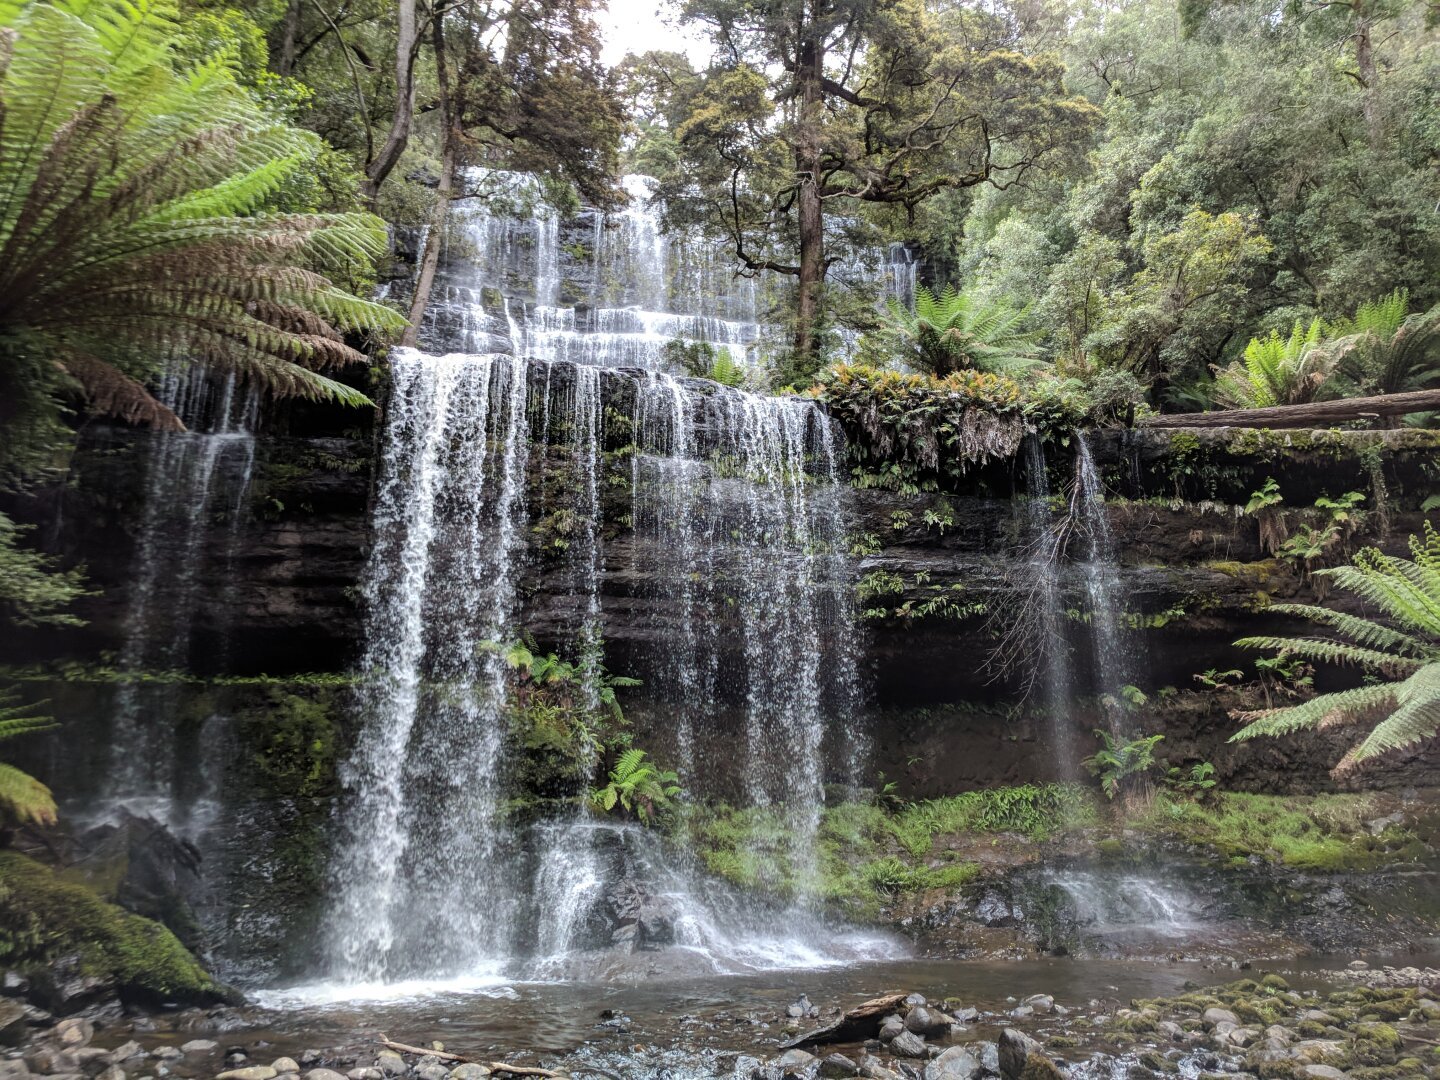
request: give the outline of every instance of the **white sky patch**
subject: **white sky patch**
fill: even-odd
[[[608,9],[596,15],[605,40],[600,59],[607,65],[613,66],[621,61],[627,53],[641,53],[657,50],[685,52],[696,67],[704,67],[711,50],[703,35],[692,29],[680,30],[674,8],[663,0],[609,0]]]

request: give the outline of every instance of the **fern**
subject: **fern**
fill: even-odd
[[[173,65],[177,12],[170,0],[50,0],[0,8],[7,63],[0,70],[0,391],[0,399],[21,403],[21,409],[58,417],[65,396],[78,395],[91,412],[174,430],[181,422],[145,385],[168,363],[198,363],[216,372],[232,372],[276,395],[364,403],[365,397],[326,374],[364,358],[344,340],[344,332],[380,333],[404,324],[394,312],[334,287],[316,268],[366,266],[387,247],[383,222],[362,214],[278,214],[265,210],[287,179],[316,153],[317,137],[275,122],[236,82],[229,62],[221,55],[178,71]],[[10,446],[7,464],[14,469],[24,449]]]
[[[1236,642],[1239,646],[1279,651],[1280,655],[1358,666],[1368,672],[1395,680],[1319,696],[1297,705],[1236,714],[1248,723],[1231,738],[1238,741],[1340,724],[1376,723],[1369,733],[1351,748],[1336,768],[1340,772],[1381,754],[1432,738],[1440,731],[1440,535],[1427,522],[1423,539],[1411,537],[1411,559],[1388,556],[1370,548],[1356,555],[1352,565],[1318,572],[1332,579],[1337,586],[1378,609],[1385,622],[1307,605],[1278,605],[1279,613],[1305,616],[1339,633],[1337,638],[1251,637]]]
[[[1028,308],[1014,308],[999,302],[983,302],[948,285],[938,294],[922,286],[917,289],[914,312],[907,309],[895,299],[889,299],[886,323],[879,336],[892,355],[919,371],[942,376],[965,368],[997,374],[1017,374],[1040,366],[1043,361],[1035,345],[1035,335],[1022,329],[1029,315]]]
[[[1375,395],[1428,389],[1440,384],[1440,307],[1421,314],[1409,315],[1409,296],[1406,290],[1398,289],[1387,296],[1360,305],[1353,318],[1335,327],[1335,339],[1321,349],[1326,361],[1336,369],[1343,393],[1359,395]]]
[[[1297,320],[1288,339],[1275,332],[1264,338],[1254,338],[1247,344],[1241,361],[1214,370],[1213,398],[1224,408],[1253,408],[1304,403],[1313,400],[1333,371],[1336,362],[1318,348],[1325,334],[1325,325],[1317,317],[1306,327]]]

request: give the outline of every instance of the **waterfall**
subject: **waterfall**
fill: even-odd
[[[1085,540],[1087,550],[1081,563],[1094,665],[1094,683],[1104,705],[1107,721],[1113,735],[1124,735],[1120,694],[1129,677],[1126,645],[1120,630],[1119,617],[1124,609],[1124,589],[1120,576],[1105,503],[1104,488],[1085,433],[1077,435],[1075,481],[1071,505],[1072,519]]]
[[[138,674],[190,670],[196,617],[202,612],[201,579],[211,562],[219,522],[223,564],[235,550],[254,465],[258,394],[239,391],[233,374],[217,384],[195,365],[180,365],[165,372],[156,394],[180,418],[188,430],[153,433],[145,443],[146,467],[142,515],[137,536],[118,667],[130,677],[118,684],[112,708],[111,762],[105,773],[102,813],[116,806],[154,817],[193,836],[213,813],[218,782],[214,769],[188,770],[164,750],[173,743],[186,743],[154,718],[177,714],[175,687],[162,681],[148,685],[135,678]]]
[[[1067,626],[1060,576],[1060,541],[1050,507],[1050,491],[1043,445],[1038,436],[1030,435],[1024,441],[1026,486],[1025,522],[1031,548],[1028,570],[1031,584],[1025,615],[1026,634],[1032,643],[1032,669],[1040,683],[1040,700],[1051,721],[1052,753],[1060,779],[1074,779],[1078,760],[1069,719],[1074,690]]]

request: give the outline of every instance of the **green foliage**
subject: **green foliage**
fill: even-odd
[[[1205,761],[1193,764],[1190,769],[1185,770],[1178,766],[1168,768],[1165,782],[1173,791],[1192,796],[1203,795],[1213,790],[1218,782],[1214,778],[1215,769],[1212,763]]]
[[[728,352],[709,343],[676,338],[666,342],[662,349],[662,358],[668,366],[679,369],[691,377],[709,379],[727,386],[736,387],[744,385],[746,378],[745,370],[732,359]]]
[[[0,964],[22,971],[34,971],[64,957],[75,957],[84,974],[115,981],[126,997],[142,997],[152,1003],[173,1002],[207,1005],[222,999],[226,995],[166,927],[108,904],[87,887],[66,880],[40,864],[14,851],[0,851]]]
[[[846,427],[848,452],[856,485],[911,492],[935,490],[962,478],[971,467],[993,459],[1013,456],[1024,433],[1020,386],[1010,377],[968,370],[956,371],[942,378],[850,365],[839,365],[826,372],[811,393]]]
[[[4,762],[0,762],[0,827],[30,824],[52,826],[57,823],[57,808],[49,788],[28,774]],[[39,704],[17,704],[18,696],[13,690],[0,690],[0,742],[24,735],[51,729],[57,725],[51,717],[36,715]]]
[[[1035,840],[1062,830],[1095,822],[1094,801],[1077,785],[1049,784],[984,789],[911,805],[896,815],[891,826],[896,839],[910,855],[919,857],[929,852],[936,838],[946,834],[1015,832]]]
[[[253,749],[253,763],[264,783],[272,793],[287,797],[316,798],[333,794],[338,786],[336,773],[338,728],[333,714],[336,707],[335,695],[328,687],[304,688],[292,686],[266,686],[259,705],[240,714],[241,730],[246,741]]]
[[[1016,376],[1043,364],[1034,342],[1034,334],[1023,329],[1029,311],[1023,308],[1013,308],[1003,301],[984,301],[971,294],[962,294],[949,284],[937,295],[924,286],[917,287],[913,312],[892,297],[887,300],[887,316],[878,332],[861,346],[862,355],[875,356],[883,365],[900,364],[917,371],[942,377],[963,369]]]
[[[1335,359],[1325,351],[1317,348],[1324,338],[1325,324],[1316,317],[1306,329],[1298,319],[1288,340],[1273,331],[1266,338],[1252,338],[1244,350],[1243,363],[1233,363],[1225,369],[1216,369],[1213,393],[1216,401],[1225,408],[1254,408],[1305,403],[1314,400],[1335,367]]]
[[[1081,762],[1090,773],[1098,778],[1102,790],[1110,800],[1134,786],[1137,781],[1143,781],[1155,764],[1155,746],[1164,739],[1163,735],[1149,735],[1121,736],[1097,729],[1094,734],[1101,740],[1102,748]]]
[[[1162,793],[1145,816],[1131,819],[1130,825],[1175,836],[1211,848],[1232,859],[1242,860],[1254,857],[1302,869],[1335,870],[1366,869],[1412,856],[1423,849],[1412,835],[1396,827],[1375,835],[1365,825],[1380,813],[1376,795],[1273,796],[1220,791],[1199,802],[1187,796],[1177,801]]]
[[[1338,323],[1333,330],[1333,340],[1320,350],[1325,362],[1336,369],[1344,396],[1386,394],[1428,389],[1440,385],[1440,307],[1418,315],[1409,315],[1409,291],[1400,287],[1381,299],[1360,304],[1353,318]]]
[[[608,782],[590,794],[590,804],[605,812],[613,812],[618,808],[628,814],[633,813],[643,824],[649,824],[653,818],[669,809],[672,800],[681,794],[678,775],[673,771],[662,769],[647,759],[647,751],[632,747],[621,754],[608,775]]]
[[[1279,651],[1275,658],[1357,666],[1379,679],[1356,688],[1320,695],[1299,704],[1239,714],[1247,723],[1231,741],[1311,729],[1341,721],[1355,723],[1376,717],[1384,717],[1345,756],[1336,769],[1345,770],[1385,752],[1432,738],[1440,729],[1440,534],[1427,524],[1424,538],[1411,537],[1411,560],[1387,555],[1371,548],[1358,553],[1352,565],[1317,572],[1340,589],[1376,608],[1384,622],[1314,605],[1273,604],[1272,612],[1309,618],[1336,632],[1332,636],[1303,638],[1249,637],[1235,643],[1242,647]]]
[[[224,55],[176,65],[177,12],[163,0],[134,5],[115,0],[92,3],[40,0],[11,11],[6,32],[11,51],[0,84],[6,119],[0,151],[0,240],[8,254],[0,268],[0,417],[21,442],[53,428],[64,396],[77,393],[91,412],[174,430],[180,421],[143,386],[167,363],[197,364],[259,384],[275,394],[364,404],[366,398],[324,373],[364,359],[341,337],[344,330],[379,332],[402,325],[397,314],[335,287],[316,270],[366,267],[388,243],[382,222],[360,214],[270,213],[270,201],[318,150],[317,139],[272,119],[239,84]],[[3,464],[12,471],[32,458],[12,444]]]
[[[20,535],[30,527],[16,525],[7,515],[0,513],[0,615],[16,626],[26,627],[42,625],[73,626],[83,625],[83,620],[62,610],[85,593],[83,569],[57,570],[55,558],[19,546]]]

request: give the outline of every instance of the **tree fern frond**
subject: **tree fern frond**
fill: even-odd
[[[43,826],[54,826],[57,822],[57,808],[50,789],[30,775],[6,763],[0,762],[0,819],[7,819],[22,825],[31,824]]]
[[[1392,705],[1395,699],[1395,688],[1388,683],[1322,695],[1299,704],[1278,709],[1241,713],[1237,718],[1248,721],[1246,726],[1231,736],[1230,742],[1244,741],[1261,736],[1276,736],[1318,726],[1331,719],[1360,720],[1369,714]]]
[[[1415,657],[1426,658],[1434,648],[1420,639],[1371,620],[1315,605],[1287,604],[1271,604],[1266,609],[1267,614],[1299,616],[1323,623],[1338,631],[1359,645],[1374,649],[1394,649]]]
[[[1370,668],[1389,673],[1407,673],[1421,667],[1424,661],[1337,641],[1322,639],[1259,636],[1240,639],[1235,644],[1239,647],[1272,650],[1317,661]]]

